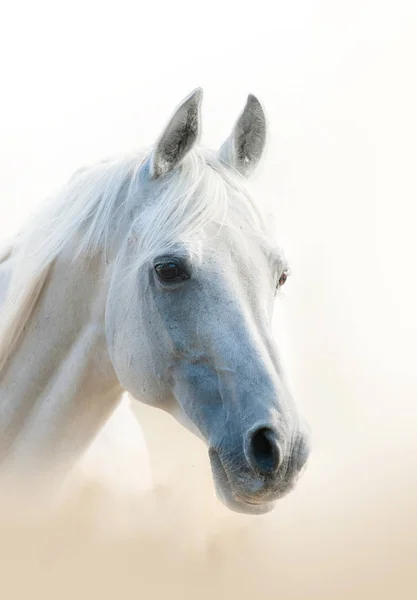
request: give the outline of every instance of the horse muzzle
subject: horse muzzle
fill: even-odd
[[[255,515],[264,514],[271,511],[274,507],[277,500],[290,492],[294,487],[306,464],[310,450],[308,437],[304,434],[297,434],[289,452],[285,449],[285,445],[279,443],[278,435],[270,427],[256,427],[247,437],[243,446],[243,451],[239,453],[227,453],[224,449],[211,447],[209,453],[213,477],[218,498],[224,504],[232,511]]]

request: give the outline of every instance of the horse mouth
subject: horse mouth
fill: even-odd
[[[254,515],[261,515],[270,512],[274,507],[274,502],[263,502],[252,499],[248,499],[234,489],[230,481],[226,471],[217,452],[212,447],[209,451],[210,459],[214,483],[217,497],[227,508],[235,512]]]

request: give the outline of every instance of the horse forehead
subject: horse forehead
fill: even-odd
[[[231,267],[235,266],[239,271],[244,270],[252,271],[255,267],[257,272],[262,272],[263,268],[267,269],[271,254],[269,250],[268,244],[255,235],[243,235],[238,232],[231,232],[226,229],[219,235],[209,240],[208,244],[204,244],[200,253],[200,258],[204,261],[207,257],[210,263],[217,267]]]

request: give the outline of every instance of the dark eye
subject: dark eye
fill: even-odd
[[[171,260],[173,261],[168,261],[160,262],[155,265],[155,269],[160,279],[168,281],[181,281],[189,278],[188,274],[182,266],[178,262]]]
[[[281,276],[278,282],[279,286],[280,286],[284,285],[287,280],[288,274],[286,271],[284,271]]]

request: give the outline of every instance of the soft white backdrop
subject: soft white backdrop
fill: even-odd
[[[223,141],[250,91],[259,96],[268,112],[270,127],[269,149],[255,186],[260,200],[276,206],[278,238],[292,261],[293,275],[277,307],[276,332],[286,358],[296,396],[314,431],[314,453],[311,468],[297,489],[268,520],[291,515],[296,528],[309,519],[331,528],[352,510],[352,503],[360,506],[401,485],[409,494],[417,480],[416,437],[417,398],[416,353],[417,326],[416,241],[417,87],[416,83],[417,7],[415,1],[354,0],[348,3],[320,0],[197,3],[182,0],[169,3],[73,1],[67,4],[42,0],[35,2],[15,2],[4,8],[0,26],[1,87],[0,102],[0,236],[11,235],[26,214],[84,163],[153,143],[174,106],[197,85],[204,86],[204,142],[215,147]],[[164,416],[140,406],[137,410],[145,425],[158,478],[164,482],[179,472],[198,489],[212,490],[204,448]]]

